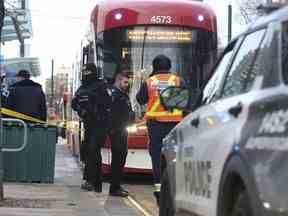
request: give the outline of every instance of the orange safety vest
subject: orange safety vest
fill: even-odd
[[[159,96],[160,92],[170,86],[180,86],[180,78],[177,76],[173,74],[156,74],[158,75],[151,76],[146,82],[147,84],[149,100],[148,99],[147,109],[146,113],[144,117],[147,120],[154,120],[162,122],[176,122],[181,121],[182,117],[182,111],[175,109],[171,112],[165,110],[163,106],[161,105]]]

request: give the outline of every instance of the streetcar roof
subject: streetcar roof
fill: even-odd
[[[193,27],[206,29],[213,32],[217,32],[216,15],[212,8],[205,3],[188,0],[120,0],[101,0],[95,7],[91,14],[91,21],[94,25],[96,32],[101,32],[112,28],[133,25],[144,25],[153,24],[149,18],[156,16],[172,16],[173,21],[170,25]],[[117,13],[123,14],[123,18],[119,20],[114,18]],[[199,21],[199,16],[202,16],[203,20]],[[163,24],[162,22],[157,24]]]

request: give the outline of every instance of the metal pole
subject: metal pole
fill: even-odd
[[[231,3],[229,3],[228,8],[228,44],[231,40],[232,36],[232,7]]]
[[[23,43],[21,41],[20,46],[20,57],[25,57],[25,49],[24,40]]]
[[[20,42],[20,57],[24,57],[25,55],[25,40],[23,39],[24,40]],[[21,9],[24,10],[26,9],[26,0],[21,0]]]
[[[0,201],[2,201],[4,197],[3,182],[3,178],[4,174],[3,165],[2,142],[2,120],[1,111],[0,114]],[[0,55],[1,53],[1,44],[2,40],[1,35],[4,21],[5,13],[4,0],[0,0]],[[2,74],[2,67],[0,67],[0,77]],[[1,89],[0,93],[2,94],[2,83],[0,83],[1,85]],[[1,108],[1,94],[0,96],[0,110]]]
[[[5,15],[4,0],[0,0],[0,39],[1,39],[1,36],[3,24]],[[2,42],[2,40],[0,40],[1,42]]]
[[[53,105],[54,99],[54,59],[52,59],[51,75],[51,96],[50,103],[50,107],[54,107],[54,103]]]

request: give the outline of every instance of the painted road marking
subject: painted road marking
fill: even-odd
[[[135,199],[130,196],[128,196],[125,200],[129,201],[132,205],[136,208],[145,216],[152,216],[149,212],[142,207]]]

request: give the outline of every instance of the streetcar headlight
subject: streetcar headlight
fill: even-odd
[[[271,204],[267,202],[263,202],[263,205],[266,209],[270,209],[271,208]]]
[[[121,13],[116,13],[115,16],[116,21],[117,20],[121,20],[123,16]]]
[[[203,15],[199,15],[198,17],[198,21],[203,22],[205,19]]]

